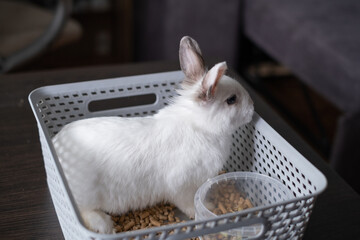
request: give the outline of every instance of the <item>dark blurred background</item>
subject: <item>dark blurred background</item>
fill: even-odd
[[[243,9],[250,9],[245,5],[250,1],[227,0],[187,0],[183,1],[173,0],[72,0],[71,8],[60,32],[43,50],[8,70],[2,74],[13,74],[22,72],[84,67],[97,65],[120,64],[148,61],[178,61],[178,45],[182,36],[189,35],[198,41],[206,61],[212,63],[225,60],[239,75],[247,80],[271,105],[326,161],[330,162],[331,154],[337,129],[338,119],[344,112],[322,93],[303,81],[286,63],[276,60],[272,52],[265,49],[246,35],[247,14]],[[53,15],[59,3],[55,0],[10,1],[0,0],[0,45],[0,54],[2,63],[43,34],[53,19]],[[264,21],[259,28],[267,29],[273,27],[274,23]],[[268,7],[261,1],[263,5],[258,9],[266,11]],[[261,19],[262,15],[252,16]]]

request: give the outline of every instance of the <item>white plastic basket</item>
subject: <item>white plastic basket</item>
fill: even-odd
[[[77,119],[108,115],[127,116],[144,116],[154,114],[168,103],[169,99],[177,94],[175,90],[178,85],[183,79],[183,73],[176,71],[110,79],[42,87],[33,91],[28,97],[38,124],[40,138],[49,188],[59,221],[65,238],[70,240],[79,239],[183,239],[227,230],[255,224],[262,224],[264,230],[256,239],[302,239],[317,197],[326,187],[326,177],[318,170],[275,131],[256,113],[252,122],[234,132],[230,155],[224,168],[228,171],[249,171],[261,173],[277,179],[287,186],[293,192],[293,199],[277,204],[254,208],[237,213],[226,214],[206,221],[190,221],[183,223],[137,231],[115,234],[100,234],[87,230],[84,226],[52,144],[51,139],[64,125]],[[106,109],[112,103],[114,108]]]

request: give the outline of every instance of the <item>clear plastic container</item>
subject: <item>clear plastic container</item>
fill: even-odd
[[[266,175],[252,172],[231,172],[214,177],[205,182],[197,191],[195,195],[195,220],[206,220],[224,214],[238,212],[253,208],[271,205],[294,198],[292,192],[284,185],[279,181]],[[215,234],[210,234],[202,237],[205,239],[249,239],[259,237],[264,230],[264,224],[256,223],[251,225]]]

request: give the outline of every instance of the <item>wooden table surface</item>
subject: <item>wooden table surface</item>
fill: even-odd
[[[32,90],[41,86],[133,75],[166,71],[178,70],[178,64],[169,62],[155,62],[138,64],[92,67],[51,71],[33,72],[17,74],[0,75],[0,195],[0,239],[64,239],[61,231],[47,186],[45,173],[36,122],[27,99],[28,95]],[[304,239],[360,239],[360,197],[302,140],[293,131],[269,106],[244,83],[255,101],[256,111],[276,130],[301,153],[319,169],[327,177],[328,185],[327,190],[318,198],[309,222]]]

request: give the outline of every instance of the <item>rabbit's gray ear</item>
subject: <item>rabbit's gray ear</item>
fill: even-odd
[[[202,79],[202,78],[205,74],[206,71],[203,58],[199,46],[195,40],[190,37],[186,36],[180,40],[179,54],[180,66],[185,75],[187,79],[185,80],[188,84],[192,84]]]

